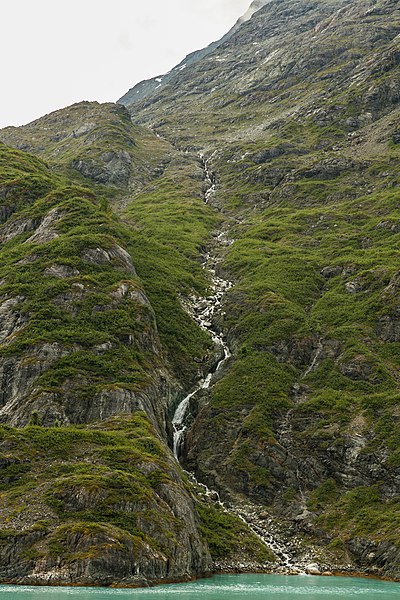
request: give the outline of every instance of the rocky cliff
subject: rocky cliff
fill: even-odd
[[[145,410],[156,428],[165,436],[168,395],[179,389],[166,368],[153,310],[144,292],[127,248],[127,239],[122,228],[90,190],[70,185],[54,175],[44,163],[1,146],[3,216],[0,232],[2,246],[1,299],[1,361],[0,370],[1,390],[0,421],[13,425],[26,425],[34,411],[43,425],[81,423],[100,420],[116,414]],[[160,396],[164,398],[164,405],[158,401]]]
[[[350,570],[400,578],[399,521],[400,460],[399,367],[399,167],[400,117],[399,56],[400,10],[393,0],[269,0],[221,41],[170,73],[160,87],[141,88],[137,98],[128,93],[121,101],[128,107],[82,103],[47,116],[27,126],[1,130],[0,140],[23,153],[2,146],[1,214],[1,366],[2,470],[7,509],[3,511],[2,578],[27,581],[138,582],[186,577],[203,572],[211,562],[229,555],[245,560],[253,543],[259,562],[271,559],[230,516],[202,500],[181,474],[166,444],[172,445],[172,415],[181,398],[209,374],[210,379],[189,398],[180,462],[245,518],[280,552],[275,534],[297,561],[319,562],[322,570]],[[220,339],[229,351],[220,370]],[[37,509],[30,512],[26,502],[33,489]],[[233,282],[220,295],[215,280]],[[24,506],[19,517],[14,498]]]

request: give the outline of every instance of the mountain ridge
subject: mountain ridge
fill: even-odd
[[[118,100],[117,103],[126,106],[132,105],[156,94],[159,89],[173,79],[175,75],[196,63],[216,49],[234,33],[243,23],[251,18],[254,13],[265,5],[270,0],[254,0],[248,10],[221,39],[210,44],[206,48],[195,51],[189,54],[177,65],[167,73],[139,82]]]

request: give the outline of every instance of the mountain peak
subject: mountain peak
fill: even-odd
[[[253,0],[249,8],[244,14],[242,17],[240,17],[237,23],[240,24],[247,21],[259,10],[268,3],[272,1],[270,0]]]

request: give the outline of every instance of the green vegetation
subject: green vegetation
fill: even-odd
[[[191,68],[193,94],[166,90],[137,115],[187,153],[133,124],[123,108],[84,103],[46,117],[33,144],[34,125],[7,134],[51,162],[52,170],[38,159],[1,147],[2,256],[0,278],[4,298],[13,298],[18,319],[0,347],[4,360],[20,356],[34,363],[35,350],[45,344],[57,345],[59,355],[40,375],[29,399],[34,409],[40,394],[50,394],[56,405],[68,396],[75,406],[91,407],[102,391],[144,392],[154,381],[155,374],[170,372],[189,388],[210,353],[210,339],[187,315],[181,301],[193,293],[206,295],[208,282],[198,257],[218,225],[232,226],[233,247],[221,249],[224,271],[235,284],[227,295],[220,320],[234,355],[205,400],[199,403],[191,461],[211,470],[221,487],[266,504],[287,516],[304,492],[318,525],[332,536],[331,549],[340,553],[351,535],[396,542],[393,533],[398,530],[398,499],[367,472],[366,485],[358,486],[368,464],[376,464],[390,487],[399,466],[398,366],[399,264],[398,174],[400,151],[387,115],[399,98],[394,77],[396,61],[376,55],[375,40],[352,34],[351,50],[346,47],[347,24],[340,36],[332,37],[328,26],[322,48],[316,38],[311,69],[303,60],[301,77],[290,68],[278,87],[269,81],[275,58],[261,47],[248,53],[255,70],[250,81],[221,78],[220,61],[208,60],[207,79],[218,78],[218,85],[205,95],[204,68]],[[40,412],[32,412],[25,451],[47,445],[57,461],[43,470],[57,481],[40,489],[42,501],[50,515],[53,550],[67,552],[69,534],[84,531],[94,539],[110,528],[123,546],[127,536],[148,542],[132,511],[118,509],[124,502],[141,507],[157,531],[149,544],[155,549],[160,538],[168,554],[167,528],[178,538],[180,525],[170,514],[163,529],[154,506],[154,493],[173,477],[161,467],[167,452],[154,434],[112,443],[96,430],[55,427],[46,434]],[[216,558],[249,552],[252,544],[234,519],[208,505],[199,504],[203,534]],[[36,485],[25,462],[7,464],[2,485],[12,506]],[[204,174],[194,153],[201,149],[214,150],[209,163],[217,176],[216,211],[203,203]],[[58,461],[71,450],[72,436],[78,446],[103,448],[97,460],[73,459],[67,467]],[[49,239],[34,239],[45,217]],[[343,480],[322,466],[327,462],[345,473]],[[139,469],[143,460],[157,465],[156,470]],[[121,248],[131,255],[135,271],[127,258]],[[362,66],[352,80],[355,63]],[[81,504],[69,501],[78,494]]]
[[[47,428],[32,425],[20,430],[4,426],[0,427],[0,447],[3,462],[8,459],[10,465],[1,470],[0,485],[2,504],[2,521],[7,524],[8,533],[4,540],[16,534],[21,526],[38,526],[37,515],[41,515],[47,520],[43,531],[46,535],[46,544],[40,543],[39,553],[47,552],[62,556],[74,546],[73,541],[67,542],[67,537],[80,530],[88,536],[105,529],[116,534],[116,538],[133,538],[139,545],[144,543],[167,554],[171,552],[171,544],[177,544],[184,522],[174,515],[163,497],[162,486],[170,486],[185,495],[184,484],[178,481],[176,467],[144,413],[136,413],[133,417],[116,418],[91,426]],[[33,545],[30,549],[31,553],[37,548]]]
[[[61,177],[51,176],[44,164],[29,156],[0,146],[0,167],[2,171],[2,189],[7,192],[7,202],[15,209],[26,194],[31,200],[20,206],[3,227],[0,275],[3,297],[15,299],[23,326],[14,329],[1,345],[0,354],[4,356],[25,355],[34,362],[36,349],[46,343],[57,344],[64,349],[43,375],[40,381],[42,388],[60,393],[64,385],[77,385],[81,397],[87,399],[109,384],[140,389],[147,384],[149,373],[160,359],[147,351],[143,339],[152,337],[156,345],[154,318],[151,308],[141,301],[142,287],[123,248],[129,241],[129,232],[108,213],[103,211],[91,190],[67,186]],[[31,187],[25,173],[30,171],[43,186],[38,186],[40,197],[30,196]],[[34,237],[42,221],[46,223],[44,238]]]
[[[236,559],[240,560],[246,557],[246,560],[253,560],[260,563],[269,562],[274,562],[276,559],[275,555],[265,547],[254,534],[250,533],[247,527],[240,519],[216,506],[204,503],[198,505],[197,509],[201,518],[201,525],[200,529],[209,546],[212,558],[216,561],[221,560],[229,560]]]
[[[359,537],[371,538],[377,541],[386,540],[400,547],[398,532],[400,525],[400,503],[398,498],[386,499],[381,491],[382,484],[373,486],[360,486],[346,493],[338,499],[338,491],[318,507],[320,515],[317,520],[318,524],[326,529],[344,543],[352,538]],[[314,497],[321,496],[321,491],[325,484],[314,493]]]
[[[91,426],[62,426],[47,416],[48,398],[57,404],[73,401],[79,412],[87,411],[101,392],[109,393],[122,388],[130,392],[143,391],[152,381],[152,372],[165,364],[165,356],[186,385],[210,346],[209,336],[200,332],[181,306],[180,298],[195,293],[206,293],[208,282],[198,260],[199,250],[219,220],[202,200],[197,159],[192,158],[186,163],[171,163],[156,186],[146,187],[131,203],[126,225],[113,216],[105,197],[112,199],[114,194],[88,181],[89,187],[71,185],[65,176],[73,174],[68,166],[74,147],[68,142],[69,151],[63,157],[60,149],[56,175],[38,158],[0,146],[1,186],[10,208],[0,232],[3,236],[0,276],[4,298],[14,298],[22,326],[12,328],[0,347],[4,361],[15,357],[36,368],[38,351],[47,344],[62,349],[38,376],[28,402],[43,402],[30,413],[29,425],[22,431],[3,426],[0,432],[0,448],[4,448],[0,483],[6,528],[2,530],[5,545],[17,535],[21,525],[28,532],[38,527],[37,513],[46,518],[36,541],[24,542],[21,559],[30,562],[47,555],[69,562],[100,557],[114,539],[113,552],[127,552],[129,547],[148,547],[169,557],[178,543],[184,523],[165,506],[164,487],[179,485],[169,454],[144,415],[137,413]],[[260,561],[272,558],[240,521],[201,506],[203,534],[216,549],[236,555],[245,550]],[[139,161],[144,151],[140,140],[134,147]],[[212,535],[213,521],[221,533]],[[133,256],[134,268],[125,249]],[[77,183],[81,176],[72,175]]]
[[[363,456],[380,450],[389,454],[384,466],[392,478],[399,463],[398,376],[399,353],[393,327],[398,321],[398,286],[399,244],[397,175],[399,157],[382,146],[380,152],[357,162],[331,149],[333,145],[347,136],[343,130],[316,126],[312,121],[289,122],[264,141],[245,142],[225,146],[213,165],[219,176],[220,195],[230,214],[242,222],[234,227],[231,234],[236,240],[226,256],[225,265],[235,283],[226,300],[223,325],[236,349],[235,361],[223,378],[214,386],[210,403],[201,415],[203,435],[197,449],[199,464],[213,464],[227,487],[270,502],[280,480],[275,480],[275,451],[284,427],[292,427],[293,453],[315,452],[319,461],[328,448],[339,456],[345,447],[352,429],[367,438]],[[367,515],[357,514],[339,521],[335,534],[360,524],[360,532],[392,540],[399,500],[387,502],[383,495],[379,507],[386,526],[366,528]],[[340,484],[331,481],[333,488],[319,488],[319,495],[311,494],[310,507],[321,516],[321,525],[329,522],[331,501],[339,502],[332,521],[337,518],[344,492]],[[209,439],[219,439],[214,450],[208,443]],[[324,491],[333,493],[332,499],[325,498]],[[318,483],[309,481],[311,489]],[[260,164],[260,156],[268,157]]]
[[[218,218],[209,207],[204,204],[200,194],[202,188],[199,184],[197,159],[190,159],[173,162],[165,170],[162,176],[147,187],[130,201],[125,218],[137,229],[136,234],[130,247],[137,269],[156,314],[161,338],[168,350],[168,356],[178,376],[186,381],[193,376],[193,362],[200,362],[210,346],[210,338],[189,319],[181,304],[177,302],[177,297],[185,298],[194,293],[204,294],[209,284],[199,261],[200,249],[208,242],[211,232],[218,224]]]
[[[134,152],[137,138],[141,133],[140,128],[132,126],[129,115],[122,107],[111,104],[99,104],[95,102],[82,102],[72,105],[66,110],[62,109],[45,116],[41,119],[42,127],[37,127],[36,121],[19,129],[9,128],[3,130],[3,136],[11,146],[16,133],[19,140],[23,140],[24,148],[33,153],[38,154],[71,179],[77,179],[86,183],[105,184],[112,187],[118,187],[127,185],[127,177],[123,168],[116,177],[108,166],[112,159],[123,157],[119,165],[129,165],[130,155]],[[116,191],[103,186],[101,191],[112,197]]]
[[[15,163],[18,175],[24,185],[27,170],[37,182],[37,201],[32,207],[31,180],[18,192],[29,194],[29,207],[21,195],[20,211],[13,218],[33,219],[30,229],[35,229],[45,214],[53,208],[63,213],[56,226],[57,232],[63,234],[40,247],[27,244],[29,230],[4,246],[6,264],[12,265],[23,260],[31,261],[22,274],[17,272],[12,292],[24,294],[32,280],[36,287],[27,289],[37,303],[53,296],[55,303],[71,285],[86,285],[82,294],[76,286],[69,303],[78,309],[65,311],[46,302],[41,311],[50,315],[48,328],[60,342],[91,344],[95,338],[101,345],[109,341],[111,330],[118,339],[129,337],[133,328],[141,328],[136,337],[143,337],[151,326],[143,316],[133,313],[128,298],[122,301],[116,310],[109,308],[109,297],[122,278],[135,281],[136,288],[141,289],[141,283],[129,274],[118,273],[116,269],[125,267],[113,259],[112,264],[87,265],[82,259],[82,252],[89,248],[109,249],[115,242],[130,252],[135,267],[156,315],[157,327],[168,360],[177,377],[186,383],[197,373],[196,365],[210,349],[210,338],[198,329],[183,309],[180,300],[194,292],[205,292],[208,282],[198,260],[200,248],[206,244],[218,221],[214,211],[204,205],[202,197],[202,172],[195,154],[184,157],[165,142],[156,138],[152,133],[131,123],[128,112],[123,107],[84,102],[44,117],[43,127],[34,135],[35,123],[19,129],[9,128],[3,134],[13,143],[16,134],[32,152],[38,153],[49,161],[59,175],[55,175],[39,160],[3,147],[5,159],[3,165]],[[131,359],[132,373],[121,379],[130,385],[134,379],[143,380],[151,367],[148,356],[139,349]],[[46,274],[41,286],[41,272],[54,264],[61,264],[77,270],[67,281],[52,281]],[[43,315],[33,335],[26,339],[26,343],[46,338]],[[114,376],[119,367],[110,359],[102,362],[96,372],[108,371]],[[121,210],[128,205],[129,211],[124,217],[125,225],[110,213],[110,204]],[[128,198],[124,197],[128,179],[134,189],[141,190]],[[115,157],[124,152],[122,167],[109,161],[111,154]],[[66,358],[65,370],[72,372],[75,359]],[[122,170],[126,180],[113,179],[113,173]],[[26,302],[26,312],[39,309]],[[110,179],[98,175],[105,170],[109,170]],[[24,348],[22,337],[18,342],[18,351]],[[93,326],[93,313],[97,311],[97,323]],[[149,308],[142,306],[137,308],[144,314]],[[87,187],[69,186],[71,181]],[[88,169],[79,167],[80,162],[89,165]],[[9,180],[4,179],[4,187],[9,186]],[[127,364],[126,355],[120,358]],[[68,327],[72,319],[75,325]]]

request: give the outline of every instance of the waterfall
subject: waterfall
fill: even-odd
[[[215,344],[221,351],[221,358],[197,383],[188,395],[179,403],[172,418],[173,432],[173,450],[175,457],[179,461],[189,418],[191,399],[202,390],[208,390],[213,382],[213,376],[222,369],[231,356],[230,350],[225,335],[215,326],[215,317],[221,309],[223,299],[225,295],[234,284],[230,281],[216,275],[216,266],[221,259],[217,256],[215,250],[219,247],[226,247],[234,243],[228,236],[228,231],[224,229],[216,232],[215,237],[216,244],[213,250],[204,252],[202,259],[202,267],[209,275],[211,280],[210,295],[206,297],[191,296],[187,301],[183,303],[186,310],[202,329],[210,333],[211,337]],[[225,507],[221,501],[217,492],[209,489],[205,484],[199,482],[191,472],[187,474],[195,485],[200,486],[208,497],[219,503],[223,509],[233,513],[245,522],[260,540],[274,551],[278,559],[277,566],[286,572],[297,573],[304,573],[303,565],[296,562],[291,556],[288,541],[277,531],[271,518],[265,524],[257,518],[257,508],[249,506],[237,506]],[[216,190],[216,177],[209,167],[209,161],[200,153],[200,159],[204,173],[204,179],[208,187],[204,193],[204,201],[207,205]]]
[[[205,251],[202,257],[202,268],[209,273],[211,281],[211,294],[206,297],[191,296],[184,305],[186,310],[202,329],[210,333],[213,341],[221,350],[222,357],[196,385],[192,391],[181,401],[176,409],[172,420],[173,430],[173,447],[174,455],[178,460],[186,430],[186,422],[190,406],[190,401],[198,392],[209,388],[212,382],[213,375],[218,371],[220,371],[231,355],[230,349],[223,333],[216,329],[213,319],[221,308],[223,297],[233,285],[233,283],[216,275],[216,267],[218,260],[215,251]],[[204,179],[208,186],[204,194],[204,202],[208,204],[210,197],[214,194],[216,187],[216,177],[209,167],[209,160],[205,159],[204,155],[200,153],[199,157],[204,173]],[[233,240],[229,238],[226,229],[216,232],[215,239],[218,246],[228,246],[233,244]]]
[[[191,400],[198,392],[209,388],[214,374],[220,371],[231,355],[230,349],[223,333],[215,327],[214,318],[221,308],[223,298],[227,291],[232,287],[233,283],[216,275],[216,267],[218,260],[215,251],[205,251],[202,257],[202,267],[209,275],[211,280],[210,295],[206,297],[191,296],[184,305],[186,310],[202,329],[210,333],[212,339],[216,346],[220,348],[222,357],[196,385],[192,391],[180,402],[176,409],[172,420],[173,428],[173,449],[175,457],[179,458],[180,450],[182,446],[186,429],[185,421],[187,420]],[[199,157],[204,173],[204,179],[208,186],[204,194],[204,203],[208,203],[211,195],[216,191],[216,177],[209,167],[209,161],[205,159],[202,153]],[[218,246],[230,246],[234,241],[229,238],[226,229],[216,232],[215,239]]]

